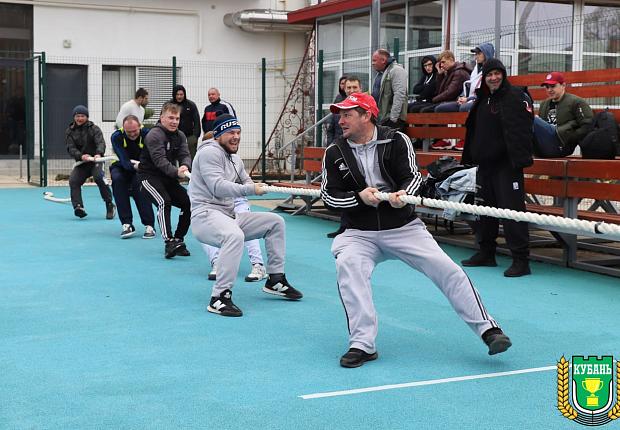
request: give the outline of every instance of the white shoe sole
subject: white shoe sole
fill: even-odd
[[[245,278],[245,282],[255,282],[264,280],[268,278],[268,274],[267,276],[261,277],[256,277],[246,276]]]
[[[127,239],[135,235],[135,232],[130,232],[132,233],[125,234],[121,234],[121,239]]]

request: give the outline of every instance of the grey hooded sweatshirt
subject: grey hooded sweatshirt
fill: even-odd
[[[243,162],[237,154],[229,154],[214,139],[201,145],[198,149],[192,165],[192,177],[188,189],[191,205],[192,218],[208,210],[217,210],[233,218],[235,217],[234,208],[234,198],[255,195],[254,183],[245,170]]]

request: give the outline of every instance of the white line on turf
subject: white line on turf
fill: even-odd
[[[549,371],[558,369],[555,365],[551,366],[524,369],[502,372],[474,375],[456,377],[412,382],[396,384],[383,385],[379,386],[337,391],[300,395],[299,397],[305,400],[330,397],[342,396],[379,391],[407,388],[421,386],[441,384],[464,381],[508,376],[522,374]]]

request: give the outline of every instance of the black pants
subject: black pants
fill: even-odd
[[[191,206],[190,201],[185,188],[179,184],[178,179],[148,175],[140,175],[141,191],[147,199],[157,206],[157,218],[160,228],[162,236],[165,241],[175,238],[182,240],[189,230],[191,213],[190,210]],[[181,209],[176,231],[172,235],[171,220],[171,209],[172,205]]]
[[[72,204],[75,209],[78,205],[84,207],[82,198],[81,187],[85,182],[88,177],[92,176],[99,189],[102,199],[107,203],[112,201],[112,195],[110,189],[106,184],[104,180],[103,163],[87,162],[73,168],[69,180],[71,199]]]
[[[133,224],[133,215],[130,200],[132,196],[139,213],[141,221],[144,226],[149,225],[154,227],[154,216],[151,203],[140,191],[140,181],[139,183],[137,172],[128,171],[119,166],[115,163],[110,167],[110,171],[112,179],[112,189],[118,212],[119,217],[121,224]]]
[[[520,211],[525,211],[525,199],[523,169],[514,169],[508,164],[504,163],[496,166],[482,166],[478,168],[477,182],[480,188],[476,198],[482,199],[481,205],[486,206],[509,209]],[[514,259],[526,259],[529,255],[529,232],[527,223],[508,220],[502,220],[506,241]],[[492,217],[486,217],[482,216],[479,222],[478,239],[481,251],[490,254],[494,254],[497,245],[496,240],[499,228],[499,219]]]

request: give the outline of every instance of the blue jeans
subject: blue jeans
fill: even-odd
[[[534,150],[535,155],[544,158],[564,157],[567,154],[565,154],[563,145],[557,133],[556,126],[548,123],[536,115],[533,124],[533,131],[535,139]]]

